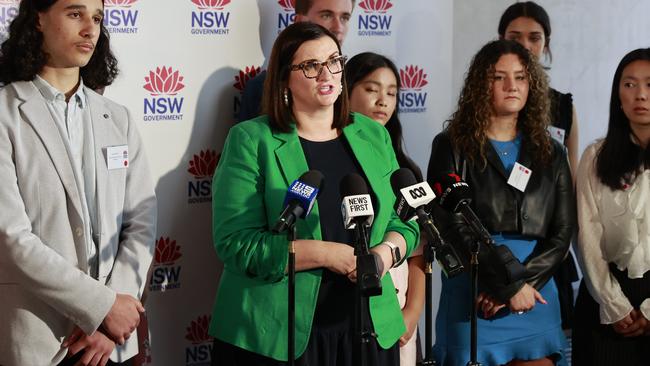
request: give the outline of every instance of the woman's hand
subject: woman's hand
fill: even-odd
[[[406,330],[403,335],[399,339],[399,346],[402,347],[406,345],[413,336],[418,324],[419,316],[412,311],[408,308],[405,308],[402,310],[404,322],[406,327]]]
[[[476,306],[478,311],[479,308],[483,313],[483,317],[487,319],[488,318],[492,317],[499,311],[507,305],[499,302],[495,299],[485,293],[481,293],[478,297]]]
[[[380,244],[370,249],[370,252],[374,254],[378,257],[377,260],[383,262],[379,264],[381,269],[380,278],[381,278],[390,270],[393,265],[393,261],[392,254],[391,250],[389,246],[384,244]]]
[[[328,242],[328,246],[324,252],[324,267],[335,273],[348,276],[353,273],[356,273],[356,258],[354,254],[354,248],[348,245]]]
[[[618,333],[624,337],[634,337],[642,335],[648,335],[650,331],[650,323],[640,311],[636,310],[632,310],[631,312],[622,319],[612,324],[613,329]]]
[[[542,296],[537,290],[528,284],[526,284],[509,300],[508,304],[511,312],[526,312],[532,310],[537,302],[544,304],[548,304]]]

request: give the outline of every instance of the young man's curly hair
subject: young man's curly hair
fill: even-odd
[[[502,55],[511,54],[517,55],[525,70],[525,74],[529,83],[529,92],[525,106],[519,113],[517,125],[518,130],[522,132],[524,141],[523,147],[535,158],[535,163],[548,164],[551,158],[551,140],[547,130],[549,123],[549,88],[546,74],[534,57],[522,46],[514,41],[498,40],[487,44],[476,54],[466,75],[465,81],[459,98],[457,110],[453,114],[446,127],[450,138],[455,149],[463,154],[470,162],[485,168],[487,163],[486,147],[488,143],[486,132],[494,113],[492,97],[492,83],[496,65]]]
[[[0,83],[8,84],[15,81],[32,81],[47,63],[47,54],[42,50],[43,40],[43,34],[37,28],[39,13],[45,12],[58,0],[21,0],[18,16],[13,20],[9,28],[8,39],[2,43],[0,50]],[[111,84],[118,73],[117,62],[110,49],[109,34],[102,23],[100,29],[100,35],[93,54],[87,65],[80,68],[80,74],[85,85],[93,89],[100,89]]]

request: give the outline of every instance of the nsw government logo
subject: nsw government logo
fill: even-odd
[[[235,82],[232,86],[236,89],[239,90],[239,94],[234,96],[233,105],[233,112],[236,119],[239,114],[241,103],[241,96],[249,80],[255,77],[260,74],[262,70],[260,66],[253,66],[246,66],[245,69],[241,70],[234,76]]]
[[[181,266],[176,262],[181,258],[182,254],[179,246],[176,241],[169,238],[160,237],[156,242],[154,258],[152,265],[152,271],[149,286],[149,291],[159,291],[163,292],[168,290],[180,288],[181,286],[180,278],[181,272]]]
[[[427,78],[427,74],[424,73],[424,70],[414,65],[409,65],[400,70],[400,76],[402,87],[399,93],[398,104],[399,113],[422,113],[426,112],[426,106],[427,92],[422,91],[422,88],[428,84]]]
[[[200,151],[198,155],[195,154],[189,164],[188,172],[193,175],[194,179],[188,182],[188,204],[211,202],[211,185],[213,176],[221,154],[217,154],[215,150]]]
[[[177,93],[184,88],[183,79],[178,70],[174,70],[170,67],[162,66],[150,71],[148,76],[144,77],[146,84],[142,87],[150,93],[150,97],[144,99],[144,121],[181,120],[183,116],[182,109],[184,98],[177,96]]]
[[[111,34],[123,34],[138,33],[137,20],[140,11],[132,8],[132,6],[139,0],[104,0],[105,7],[103,24]]]
[[[211,318],[209,315],[203,315],[192,321],[186,329],[186,340],[190,341],[190,345],[186,347],[186,366],[209,366],[211,362],[211,355],[213,344],[213,338],[208,333],[209,326]]]
[[[280,32],[290,24],[294,23],[295,19],[295,0],[278,0],[278,3],[282,9],[278,14],[278,33]]]
[[[200,35],[228,35],[230,30],[228,26],[230,14],[230,12],[224,11],[225,6],[229,4],[232,0],[190,0],[197,8],[197,10],[191,12],[191,34]]]
[[[13,19],[17,16],[18,12],[19,0],[0,0],[0,42],[7,38],[10,24]]]
[[[391,36],[391,29],[392,15],[388,15],[388,11],[393,5],[390,0],[364,0],[359,3],[359,7],[364,10],[364,13],[358,15],[358,36]]]

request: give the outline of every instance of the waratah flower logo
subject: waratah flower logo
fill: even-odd
[[[364,12],[375,12],[384,13],[394,5],[388,0],[363,0],[358,6],[366,11]]]
[[[198,344],[203,343],[207,341],[211,341],[212,337],[208,334],[208,330],[211,317],[207,315],[203,315],[198,317],[197,319],[191,322],[189,327],[186,328],[187,332],[185,338],[190,341],[194,344]]]
[[[182,256],[180,251],[180,247],[175,240],[171,240],[169,237],[165,238],[161,237],[157,240],[154,258],[154,263],[158,265],[168,265],[173,263]]]
[[[176,95],[178,91],[184,88],[183,79],[178,70],[174,70],[170,67],[157,67],[155,71],[150,71],[149,76],[145,76],[146,84],[142,87],[150,92],[152,96],[165,95]]]
[[[215,150],[206,150],[200,152],[198,156],[195,154],[189,164],[188,172],[193,175],[196,179],[200,179],[211,178],[214,174],[217,164],[219,160],[220,154],[218,156]]]
[[[222,10],[225,6],[231,2],[231,0],[190,0],[196,5],[197,5],[200,10],[208,9],[213,10]]]
[[[242,93],[248,81],[253,78],[261,72],[261,67],[250,66],[250,67],[246,66],[245,70],[240,70],[238,74],[235,78],[236,83],[232,85]]]
[[[295,9],[295,0],[279,0],[278,2],[281,7],[286,11],[294,11]]]
[[[400,69],[400,76],[401,80],[402,88],[406,90],[410,89],[418,91],[423,87],[428,84],[427,78],[427,74],[424,73],[424,70],[415,65],[411,65],[404,68],[405,69]]]
[[[131,7],[134,3],[138,1],[139,0],[104,0],[104,5],[107,7]]]

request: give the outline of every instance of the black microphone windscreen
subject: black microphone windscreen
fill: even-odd
[[[369,194],[368,189],[365,181],[360,175],[355,173],[352,173],[345,176],[341,181],[339,186],[340,194],[343,197],[357,195]]]
[[[414,174],[410,169],[406,168],[400,168],[394,172],[391,176],[391,186],[396,197],[401,197],[400,189],[407,187],[414,185],[418,183],[416,178]]]
[[[447,210],[454,212],[456,212],[462,202],[468,203],[471,202],[472,196],[470,188],[456,173],[447,173],[438,175],[433,186],[434,191],[438,197],[438,201],[441,206]]]
[[[322,173],[320,171],[316,170],[309,170],[301,175],[299,179],[301,182],[306,184],[312,187],[319,189],[322,184],[324,177]]]

